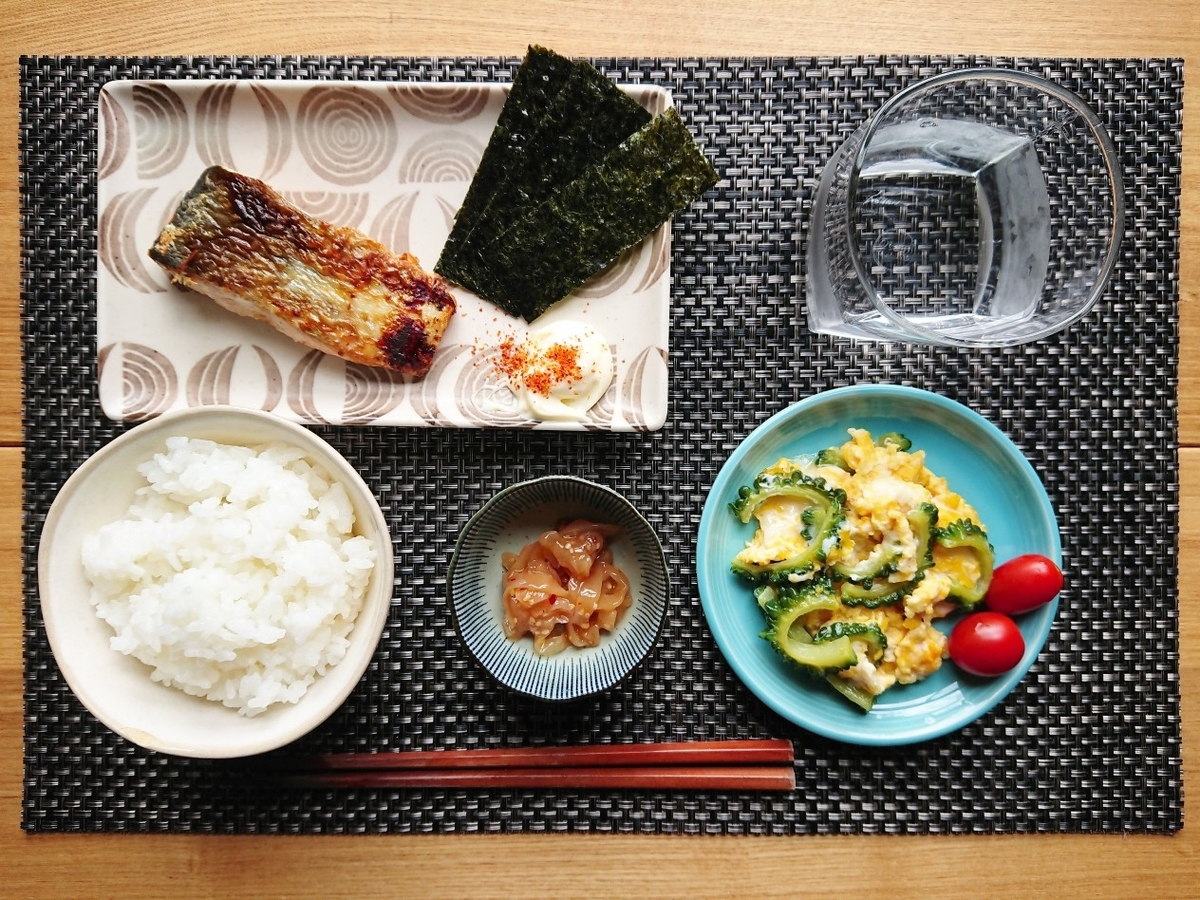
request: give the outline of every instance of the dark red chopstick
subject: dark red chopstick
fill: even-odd
[[[681,765],[713,766],[726,764],[749,765],[793,762],[794,753],[791,741],[782,739],[748,739],[714,741],[591,745],[516,747],[501,748],[334,754],[287,758],[269,761],[276,770],[335,771],[370,769],[396,770],[401,769],[599,767]]]
[[[367,769],[332,771],[296,772],[271,776],[270,781],[277,786],[314,789],[461,788],[542,788],[743,791],[747,792],[780,791],[789,792],[795,789],[795,772],[791,766],[768,765],[764,766],[657,766],[510,768],[461,768]]]
[[[794,756],[791,741],[770,739],[720,741],[536,747],[337,754],[262,760],[271,770],[266,779],[277,786],[305,788],[549,788],[753,791],[790,791],[795,789]]]

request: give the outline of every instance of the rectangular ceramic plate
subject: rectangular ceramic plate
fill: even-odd
[[[107,84],[100,96],[98,183],[98,382],[102,410],[115,421],[137,421],[182,407],[225,404],[263,409],[305,423],[454,427],[529,427],[626,431],[659,429],[666,418],[670,277],[670,222],[537,320],[537,326],[557,320],[586,321],[601,332],[613,348],[617,373],[611,388],[583,422],[539,423],[525,417],[491,359],[505,339],[520,339],[531,326],[457,286],[458,308],[426,377],[414,379],[360,366],[302,347],[264,324],[228,312],[206,298],[175,288],[146,252],[202,169],[217,163],[269,183],[300,209],[323,219],[359,229],[397,252],[410,252],[432,270],[508,93],[505,85],[262,81],[124,81]],[[665,88],[631,87],[628,92],[654,113],[673,102]]]

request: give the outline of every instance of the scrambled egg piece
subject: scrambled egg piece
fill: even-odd
[[[968,579],[979,574],[980,560],[972,550],[935,547],[928,507],[936,508],[936,522],[944,525],[961,519],[982,527],[977,512],[941,478],[926,468],[924,451],[907,451],[891,440],[877,443],[866,429],[850,428],[850,439],[836,450],[840,460],[782,459],[765,471],[783,476],[798,471],[846,494],[835,540],[827,541],[823,561],[810,570],[785,576],[791,583],[830,576],[843,602],[837,611],[813,611],[802,623],[811,635],[831,621],[873,623],[888,641],[882,655],[874,659],[867,641],[854,641],[858,663],[838,673],[874,696],[894,685],[918,682],[939,669],[946,654],[947,639],[932,623],[956,608],[949,598],[955,578]],[[759,530],[738,558],[763,564],[803,554],[811,535],[803,520],[804,504],[783,496],[763,501],[756,514]],[[894,589],[895,598],[875,608],[848,600],[847,584],[885,595]]]

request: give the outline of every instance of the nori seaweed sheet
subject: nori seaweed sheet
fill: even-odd
[[[652,114],[588,64],[582,64],[575,78],[554,98],[536,133],[529,138],[529,150],[510,171],[505,183],[497,189],[467,243],[473,242],[478,234],[485,241],[520,218],[526,210],[567,185],[589,166],[598,162],[652,119]]]
[[[551,197],[527,210],[521,218],[486,242],[476,242],[464,249],[462,285],[530,322],[616,259],[623,250],[637,242],[717,183],[718,176],[675,109],[669,108]]]
[[[537,124],[545,115],[553,99],[575,75],[577,67],[572,61],[550,50],[537,46],[531,46],[514,76],[512,85],[463,202],[456,216],[456,223],[442,251],[443,256],[453,255],[455,247],[470,231],[472,224],[489,204],[496,189],[504,180],[528,147],[528,139],[537,129]]]
[[[476,202],[471,210],[461,209],[456,217],[455,226],[434,267],[438,273],[460,283],[468,274],[462,261],[472,255],[467,248],[476,242],[486,242],[521,218],[531,206],[565,187],[589,166],[596,163],[651,120],[652,114],[586,61],[571,63],[571,75],[561,90],[545,99],[545,107],[535,115],[537,95],[517,98],[527,113],[523,118],[515,114],[503,118],[528,128],[527,134],[509,133],[508,144],[517,146],[518,152],[510,152],[490,163],[486,178],[493,179],[491,166],[501,163],[506,167],[502,182],[491,186],[485,205]],[[514,102],[511,93],[504,109]]]

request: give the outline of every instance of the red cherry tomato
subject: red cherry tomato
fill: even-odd
[[[983,611],[970,614],[960,621],[951,632],[948,643],[950,657],[959,668],[976,675],[985,676],[996,676],[1014,668],[1023,656],[1025,647],[1023,636],[1014,621],[1006,615],[997,612]]]
[[[1009,615],[1018,615],[1029,611],[1049,602],[1060,592],[1063,586],[1063,574],[1052,560],[1036,554],[1026,554],[1009,560],[995,569],[984,602],[989,609]]]

